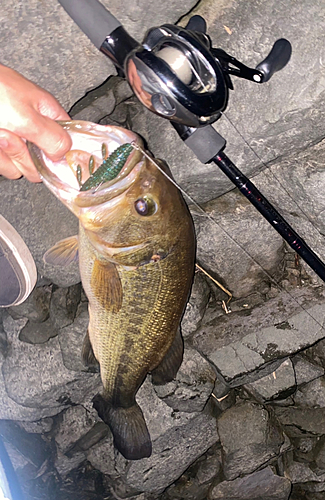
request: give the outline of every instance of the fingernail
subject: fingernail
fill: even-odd
[[[0,136],[0,148],[8,148],[9,144],[8,140],[4,138],[1,138]]]

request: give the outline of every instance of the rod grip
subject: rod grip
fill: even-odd
[[[107,36],[108,36],[122,24],[97,0],[58,0],[62,6],[79,27],[87,36],[99,50],[102,45]]]

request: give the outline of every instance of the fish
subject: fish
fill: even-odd
[[[93,404],[100,417],[111,429],[115,446],[127,460],[137,460],[151,456],[152,443],[143,412],[136,400],[137,392],[149,373],[153,384],[164,384],[174,379],[182,361],[183,351],[180,323],[190,292],[195,268],[195,232],[190,212],[179,190],[164,174],[172,176],[168,166],[161,160],[153,160],[160,166],[161,172],[145,151],[142,139],[132,131],[114,126],[105,126],[83,121],[60,122],[72,137],[72,148],[60,162],[51,162],[35,144],[28,143],[29,152],[46,187],[79,218],[79,234],[62,240],[47,251],[44,257],[45,262],[57,265],[67,265],[78,258],[82,284],[89,301],[89,322],[81,352],[86,366],[99,366],[103,390],[93,398]],[[115,173],[107,176],[106,167]],[[87,182],[92,187],[82,189]]]

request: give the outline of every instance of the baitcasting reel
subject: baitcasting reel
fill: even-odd
[[[172,121],[191,127],[199,127],[215,122],[226,107],[228,100],[228,89],[232,89],[230,74],[259,83],[267,82],[275,72],[283,68],[289,60],[291,55],[291,45],[287,40],[281,39],[276,42],[267,58],[258,65],[256,69],[249,68],[221,49],[212,48],[210,38],[205,34],[206,26],[204,19],[199,16],[193,16],[185,29],[171,24],[149,30],[141,46],[132,51],[125,61],[124,68],[126,76],[134,92],[142,103],[153,112]]]

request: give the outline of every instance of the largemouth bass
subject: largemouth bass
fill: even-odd
[[[183,345],[179,330],[179,325],[189,294],[195,266],[195,237],[192,219],[179,191],[140,150],[131,146],[143,146],[140,138],[130,131],[115,126],[102,126],[88,122],[73,121],[60,123],[70,133],[73,143],[72,148],[60,162],[52,163],[35,145],[29,144],[29,150],[46,186],[79,218],[79,235],[61,241],[45,253],[45,262],[67,266],[78,254],[82,283],[89,302],[89,324],[83,347],[83,358],[87,365],[99,363],[104,392],[93,400],[99,415],[112,431],[115,445],[125,458],[133,460],[151,456],[152,448],[150,437],[142,412],[135,399],[136,394],[147,374],[151,373],[153,383],[162,384],[174,379],[182,360]],[[160,166],[170,175],[168,167],[161,162]]]

